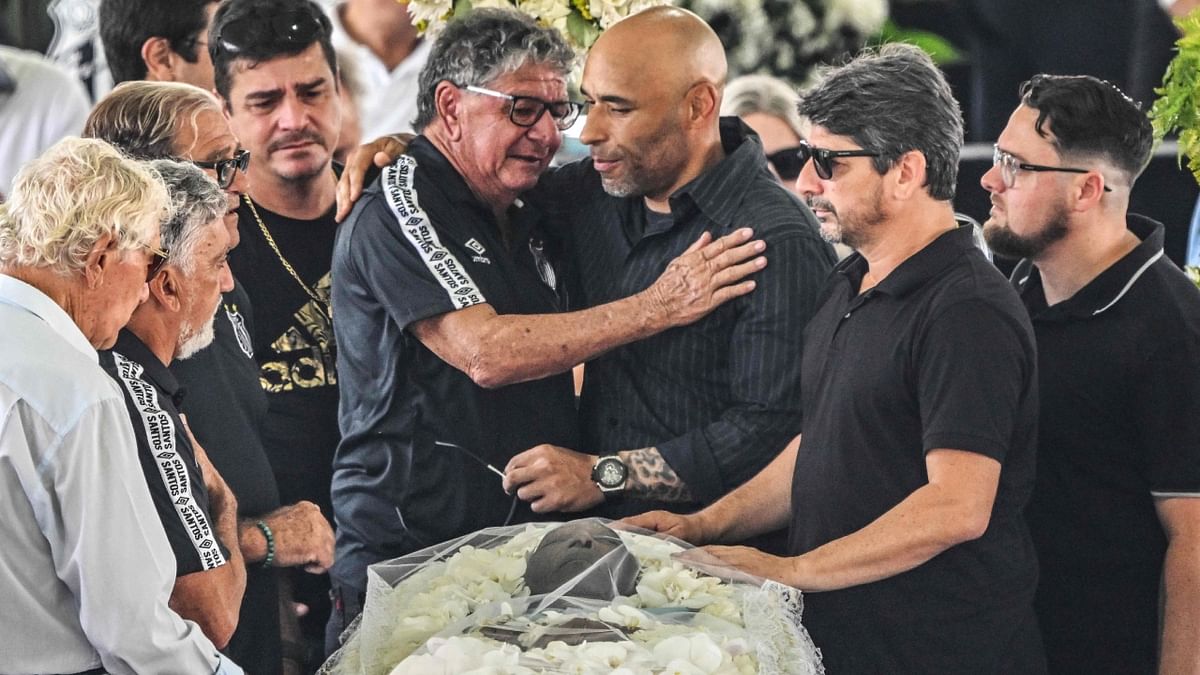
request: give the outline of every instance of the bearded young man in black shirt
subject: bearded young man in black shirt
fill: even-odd
[[[263,439],[284,503],[306,500],[316,503],[328,518],[331,511],[329,493],[333,454],[338,443],[336,351],[329,299],[331,255],[336,227],[333,217],[336,177],[331,159],[340,126],[337,67],[330,39],[330,23],[320,8],[308,0],[235,0],[222,4],[213,19],[209,42],[217,90],[227,109],[232,130],[250,154],[248,173],[251,186],[238,210],[241,242],[231,259],[231,268],[244,286],[255,311],[252,344],[262,385],[268,396],[268,410],[263,426]],[[319,643],[329,608],[327,576],[293,575],[297,599],[311,609],[301,621],[306,637]]]

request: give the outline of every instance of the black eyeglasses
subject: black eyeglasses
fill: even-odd
[[[146,246],[147,250],[151,253],[151,258],[148,265],[146,280],[148,284],[155,277],[165,264],[170,254],[165,250],[150,246]]]
[[[767,155],[767,159],[774,168],[781,180],[788,182],[795,181],[801,172],[804,164],[799,155],[800,147],[795,146],[782,149]]]
[[[221,26],[215,37],[216,47],[236,56],[252,45],[261,44],[265,39],[273,38],[277,42],[299,45],[308,45],[331,33],[331,25],[328,18],[308,8],[291,10],[267,16],[252,14],[241,17]]]
[[[218,184],[221,189],[228,189],[232,183],[238,171],[246,172],[250,155],[248,150],[239,150],[234,157],[212,161],[190,160],[192,164],[203,169],[216,171]]]
[[[880,153],[863,149],[853,150],[835,150],[813,147],[806,141],[801,141],[796,152],[799,162],[800,170],[812,158],[816,174],[820,179],[828,180],[832,178],[833,170],[832,161],[837,158],[856,157],[879,157]]]
[[[513,124],[522,127],[533,127],[548,110],[558,130],[564,131],[570,128],[579,116],[583,105],[573,101],[557,101],[549,102],[535,97],[512,95],[480,87],[469,85],[462,88],[469,92],[509,100],[510,104],[508,115]]]
[[[1089,169],[1040,165],[1022,162],[1011,154],[1000,149],[998,144],[994,146],[993,157],[993,166],[999,166],[1002,179],[1006,188],[1013,188],[1018,172],[1022,170],[1034,172],[1062,172],[1083,174],[1090,173]],[[1106,184],[1103,189],[1106,192],[1112,192]]]

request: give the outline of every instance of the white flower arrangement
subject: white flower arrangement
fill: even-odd
[[[515,9],[530,16],[543,25],[558,30],[577,51],[585,52],[602,32],[619,20],[653,6],[670,4],[669,0],[409,0],[409,11],[415,25],[424,33],[434,36],[454,17],[464,15],[473,9],[489,7]]]
[[[831,62],[862,49],[868,37],[877,33],[883,26],[888,14],[887,0],[679,0],[678,5],[696,13],[713,27],[725,46],[732,76],[755,73],[771,74],[791,82],[797,86],[804,86],[816,64]]]
[[[813,675],[822,671],[818,652],[799,623],[800,591],[768,582],[764,585],[725,581],[688,567],[674,557],[685,545],[646,534],[621,530],[618,537],[640,566],[634,594],[606,601],[574,597],[568,585],[550,594],[534,596],[524,582],[526,557],[557,524],[533,524],[486,530],[455,542],[372,568],[366,611],[355,635],[322,672],[411,675],[463,673],[529,675],[537,673],[727,675],[778,673]],[[561,635],[582,632],[586,639],[566,639]]]

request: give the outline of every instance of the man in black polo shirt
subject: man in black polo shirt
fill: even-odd
[[[555,241],[547,237],[545,216],[517,196],[535,186],[580,108],[567,99],[566,79],[575,56],[558,33],[514,12],[478,10],[446,27],[422,72],[416,126],[422,133],[367,191],[338,234],[333,263],[335,326],[344,348],[340,355],[342,440],[334,463],[333,494],[337,524],[337,554],[332,574],[342,604],[330,624],[328,647],[360,609],[367,566],[483,527],[532,519],[531,509],[504,490],[499,474],[512,455],[544,441],[570,447],[578,445],[570,368],[612,347],[697,319],[723,301],[750,291],[754,283],[737,281],[763,265],[761,242],[739,246],[749,235],[743,230],[711,243],[703,236],[648,289],[627,298],[573,314],[560,314],[566,295]]]
[[[1200,292],[1163,253],[1163,225],[1127,212],[1130,188],[1149,160],[1153,135],[1146,115],[1114,86],[1094,78],[1038,75],[1022,87],[1022,101],[997,141],[994,167],[981,178],[994,204],[984,232],[995,252],[1023,259],[1012,278],[1032,318],[1038,345],[1041,393],[1037,482],[1026,514],[1042,566],[1035,604],[1052,672],[1066,673],[1179,673],[1200,671],[1200,333]]]
[[[184,393],[168,367],[174,359],[185,359],[212,343],[214,315],[221,293],[233,289],[227,259],[231,241],[223,220],[228,205],[223,191],[197,167],[168,160],[157,160],[152,163],[165,180],[176,210],[162,227],[160,263],[149,271],[149,300],[138,307],[112,349],[101,354],[100,363],[121,387],[133,426],[143,471],[176,560],[177,576],[170,604],[185,618],[195,621],[218,648],[225,648],[235,628],[247,576],[238,541],[237,500],[188,433],[178,412]]]
[[[962,137],[960,112],[942,75],[922,51],[894,44],[834,70],[802,98],[801,112],[813,120],[799,190],[835,214],[842,240],[857,251],[836,266],[820,306],[804,333],[802,434],[758,476],[712,506],[688,517],[655,511],[630,521],[698,543],[739,540],[790,521],[790,557],[778,557],[745,547],[706,548],[726,564],[812,592],[805,595],[804,621],[830,673],[1032,673],[1046,669],[1031,603],[1037,568],[1022,512],[1033,482],[1037,381],[1032,329],[1015,293],[973,244],[971,227],[956,226],[951,204]]]

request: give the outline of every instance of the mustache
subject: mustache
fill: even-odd
[[[836,210],[830,201],[822,198],[812,197],[806,199],[806,203],[811,210],[822,210],[827,211],[834,215],[837,214]]]
[[[299,130],[301,131],[291,132],[271,142],[267,148],[268,152],[274,152],[286,146],[302,142],[311,142],[326,147],[326,143],[325,139],[321,134],[314,130]]]

